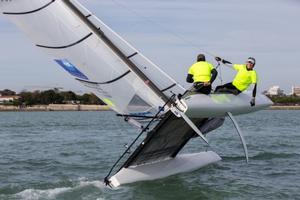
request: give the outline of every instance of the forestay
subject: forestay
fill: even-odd
[[[0,8],[1,12],[8,17],[31,38],[38,48],[42,49],[48,53],[53,59],[58,64],[67,72],[97,95],[113,109],[119,113],[126,114],[151,115],[159,109],[159,107],[165,103],[164,99],[149,87],[149,81],[153,84],[167,97],[184,92],[184,88],[182,87],[135,49],[75,0],[70,1],[62,0],[16,0],[12,1],[0,1]],[[128,65],[105,41],[105,37],[132,63],[150,80],[142,80]],[[74,6],[78,11],[77,13],[70,9],[70,5]]]

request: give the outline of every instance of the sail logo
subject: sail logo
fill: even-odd
[[[70,62],[66,59],[56,59],[55,62],[56,62],[65,70],[70,74],[75,77],[86,80],[88,80],[88,77],[86,76]]]

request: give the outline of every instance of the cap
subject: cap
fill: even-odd
[[[256,62],[255,58],[251,57],[250,56],[247,60],[247,62],[254,64],[256,63]]]

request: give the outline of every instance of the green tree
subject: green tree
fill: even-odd
[[[0,92],[2,96],[11,96],[16,95],[16,92],[13,91],[8,89],[4,89],[6,90],[0,91]]]
[[[23,91],[19,94],[20,98],[19,100],[15,100],[14,102],[10,102],[10,104],[19,105],[31,106],[41,104],[39,105],[57,104],[61,104],[70,101],[80,101],[81,104],[88,104],[105,105],[105,103],[99,99],[96,95],[92,94],[91,94],[77,95],[74,92],[70,91],[64,92],[60,92],[57,90],[52,90],[42,91],[42,92],[37,90],[33,92]]]
[[[60,93],[63,98],[64,103],[65,102],[70,101],[77,101],[78,99],[77,95],[73,92],[72,91],[68,91],[66,92],[62,92]]]
[[[89,104],[103,105],[104,104],[97,96],[92,93],[91,95],[90,93]]]
[[[270,97],[272,101],[276,104],[285,104],[289,105],[300,104],[300,97],[296,96],[273,96],[271,97]]]
[[[90,95],[85,93],[84,95],[80,96],[79,97],[80,102],[83,104],[89,104],[89,97]]]
[[[101,105],[105,105],[105,103],[95,95],[91,93],[92,94],[89,94],[85,93],[85,94],[81,96],[78,98],[82,104],[92,104]]]
[[[36,104],[36,100],[35,97],[34,99],[32,94],[33,93],[24,91],[19,94],[21,103],[22,103],[29,106]]]
[[[40,97],[40,103],[45,105],[52,104],[59,104],[63,103],[63,96],[53,90],[49,90],[41,92]]]

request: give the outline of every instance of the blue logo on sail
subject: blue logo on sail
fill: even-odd
[[[88,80],[88,77],[86,76],[80,71],[71,63],[66,59],[56,59],[55,61],[69,73],[73,76],[74,76],[81,79]]]

